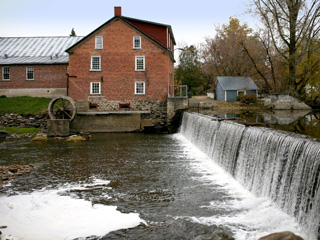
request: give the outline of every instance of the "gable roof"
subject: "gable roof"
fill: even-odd
[[[229,76],[223,77],[219,76],[221,77],[217,77],[217,82],[219,82],[224,91],[225,90],[258,90],[258,88],[251,78],[249,77],[233,77]]]
[[[69,47],[83,38],[78,36],[74,37],[67,36],[63,37],[0,37],[0,64],[4,65],[21,64],[61,64],[68,63],[69,59],[69,55],[64,51]]]
[[[174,46],[176,43],[173,34],[171,26],[169,25],[153,22],[138,19],[132,18],[127,17],[119,15],[117,15],[112,18],[94,30],[78,42],[66,49],[66,52],[70,53],[72,50],[82,42],[83,42],[89,38],[102,28],[118,19],[122,20],[124,22],[139,32],[160,47],[166,50],[170,50],[169,49],[144,31],[143,31],[137,27],[133,24],[132,25],[132,21],[135,21],[148,24],[159,26],[167,27],[169,32],[170,33],[173,40]]]

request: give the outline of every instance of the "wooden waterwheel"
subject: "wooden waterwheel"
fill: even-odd
[[[53,98],[49,104],[48,108],[48,112],[50,119],[68,119],[70,122],[75,118],[77,110],[75,102],[72,98],[65,96],[60,96],[62,97]]]

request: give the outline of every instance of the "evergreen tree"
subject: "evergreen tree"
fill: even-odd
[[[77,36],[74,30],[74,29],[73,27],[69,36]]]
[[[199,52],[198,52],[197,48],[192,45],[190,46],[185,47],[179,56],[179,60],[180,64],[179,65],[175,70],[175,82],[180,85],[187,85],[190,92],[194,94],[206,88],[206,82],[202,74],[202,66],[200,60]]]

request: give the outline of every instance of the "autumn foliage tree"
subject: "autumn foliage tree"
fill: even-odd
[[[252,31],[246,24],[241,25],[238,19],[234,18],[230,18],[230,21],[228,25],[222,25],[222,27],[216,29],[216,34],[214,38],[207,38],[206,42],[203,46],[203,52],[202,50],[205,70],[209,72],[214,76],[216,75],[225,76],[238,76],[251,75],[252,73],[251,64],[248,65],[248,59],[242,50],[240,43],[247,40]]]
[[[229,24],[228,24],[216,29],[216,35],[212,38],[207,38],[205,43],[202,48],[203,66],[205,76],[210,76],[210,78],[214,79],[218,76],[244,76],[251,77],[260,83],[260,79],[262,84],[258,84],[268,91],[276,86],[278,75],[278,71],[274,64],[278,61],[274,57],[273,52],[268,43],[263,41],[259,34],[255,33],[247,24],[241,24],[237,18],[230,18]]]
[[[253,12],[258,16],[262,23],[262,27],[256,31],[252,29],[246,24],[241,24],[237,18],[230,18],[229,23],[216,28],[216,33],[214,37],[207,38],[201,49],[201,59],[196,58],[196,68],[195,72],[202,72],[202,76],[208,83],[215,80],[217,76],[244,76],[251,77],[256,82],[260,89],[266,92],[282,92],[290,93],[302,98],[307,95],[320,100],[320,0],[251,0]],[[177,71],[178,79],[185,78],[186,70],[181,76],[182,68]],[[192,78],[190,73],[190,78],[187,78],[183,81],[188,81]]]

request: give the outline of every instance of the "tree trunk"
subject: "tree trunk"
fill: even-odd
[[[289,18],[289,22],[290,26],[289,27],[290,31],[289,50],[289,86],[292,90],[296,92],[297,91],[296,72],[296,51],[297,51],[296,47],[297,41],[296,43],[297,23],[298,14],[300,7],[300,1],[289,0],[288,2]]]

